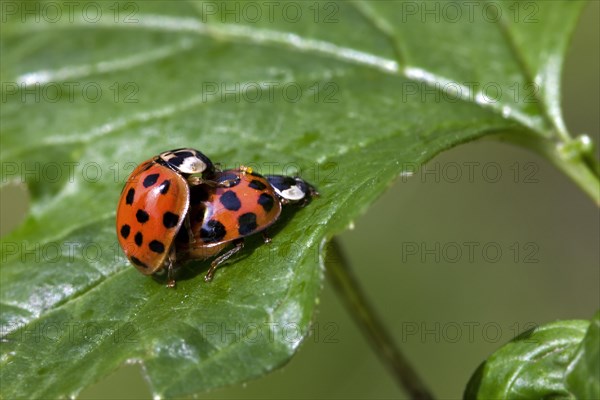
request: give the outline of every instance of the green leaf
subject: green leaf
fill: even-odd
[[[586,333],[566,373],[566,385],[570,392],[574,394],[576,398],[585,399],[591,399],[600,398],[600,312],[598,312],[591,321]]]
[[[570,397],[564,383],[564,374],[569,363],[575,354],[589,324],[588,321],[572,320],[574,321],[560,321],[544,325],[525,332],[498,350],[483,363],[476,371],[469,382],[465,391],[465,399],[498,399],[565,398]]]
[[[260,4],[260,19],[236,1],[227,10],[217,2],[124,2],[58,3],[60,15],[47,2],[3,3],[0,45],[2,78],[1,139],[2,184],[26,182],[32,202],[26,221],[2,241],[0,305],[2,333],[0,364],[1,396],[7,398],[75,396],[83,388],[127,362],[141,364],[155,395],[165,397],[188,395],[260,376],[288,362],[308,333],[322,280],[321,250],[328,238],[344,229],[401,174],[405,176],[443,150],[471,140],[502,133],[537,148],[568,140],[558,109],[560,70],[567,42],[583,3],[570,1],[526,2],[533,7],[514,15],[513,2],[493,4],[504,16],[496,19],[493,11],[460,3],[462,19],[422,19],[425,2],[284,2],[270,13],[271,3]],[[298,173],[317,186],[322,196],[306,207],[280,220],[270,247],[251,240],[241,259],[219,271],[210,285],[200,278],[208,263],[192,263],[189,276],[173,290],[137,273],[122,255],[115,238],[115,207],[124,181],[134,165],[164,150],[186,146],[196,147],[223,166],[250,165],[260,172]],[[567,170],[577,179],[580,165]],[[405,7],[417,6],[417,15]]]

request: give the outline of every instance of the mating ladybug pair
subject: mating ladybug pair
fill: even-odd
[[[168,273],[168,287],[174,287],[174,271],[182,262],[190,260],[203,260],[215,257],[205,277],[206,282],[211,280],[216,268],[242,249],[245,237],[262,231],[266,243],[271,242],[265,230],[279,218],[283,205],[294,203],[306,204],[317,193],[314,187],[300,178],[277,175],[262,176],[245,167],[233,170],[219,171],[207,156],[194,149],[183,148],[164,152],[138,166],[129,177],[121,194],[117,210],[117,234],[120,244],[131,263],[142,273],[146,275]],[[222,254],[220,253],[232,244],[233,248]]]

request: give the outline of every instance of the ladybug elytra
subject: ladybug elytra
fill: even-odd
[[[140,164],[130,175],[122,191],[118,205],[116,219],[118,240],[130,262],[142,273],[148,275],[153,274],[166,267],[170,272],[175,261],[175,252],[171,245],[184,222],[189,208],[189,195],[190,181],[199,184],[215,176],[215,167],[208,157],[197,150],[184,148],[164,152],[155,157]]]

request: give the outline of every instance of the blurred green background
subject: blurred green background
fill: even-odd
[[[542,159],[524,149],[492,141],[464,145],[440,155],[412,178],[400,179],[361,217],[355,221],[354,228],[341,235],[341,241],[364,288],[398,343],[439,398],[458,398],[471,374],[482,360],[498,347],[529,327],[558,319],[588,319],[600,306],[600,216],[597,207],[567,178]],[[229,398],[401,398],[405,396],[373,353],[329,284],[325,282],[315,320],[314,332],[287,366],[257,381],[204,394],[204,398],[224,399]],[[567,125],[573,134],[587,133],[598,143],[600,98],[600,36],[599,27],[600,3],[593,1],[587,7],[575,33],[563,73],[563,104]],[[151,394],[137,365],[122,368],[109,377],[84,391],[81,398],[150,398]],[[27,194],[23,187],[7,186],[0,191],[1,207],[0,234],[6,234],[18,224],[27,210]],[[438,260],[423,251],[437,245],[449,251]],[[493,170],[483,171],[484,166],[500,167],[502,175],[497,182],[490,182]],[[466,242],[478,242],[470,262]],[[498,262],[491,262],[497,248],[503,252]],[[454,263],[456,244],[463,252]],[[408,254],[405,250],[417,248],[417,254]],[[474,165],[472,180],[467,165]],[[456,178],[457,165],[462,176]],[[487,253],[483,251],[484,244],[489,244]]]

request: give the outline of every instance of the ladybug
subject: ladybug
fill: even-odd
[[[132,172],[123,188],[117,208],[116,225],[118,240],[125,254],[130,261],[141,273],[148,275],[162,272],[167,269],[169,277],[169,286],[175,284],[171,277],[176,254],[172,245],[176,236],[186,219],[189,207],[190,185],[209,184],[216,175],[217,171],[211,160],[198,150],[187,148],[182,148],[164,152],[142,163]]]
[[[262,232],[265,243],[272,241],[266,233],[266,229],[278,220],[283,205],[294,203],[306,204],[314,196],[319,195],[314,187],[300,178],[275,175],[265,176],[252,172],[251,168],[243,167],[236,170],[229,170],[218,173],[215,182],[236,182],[227,187],[221,186],[213,187],[206,185],[198,185],[190,188],[190,231],[181,230],[177,239],[177,256],[184,260],[203,260],[218,256],[212,262],[204,281],[211,281],[217,268],[243,248],[245,237]],[[218,254],[231,245],[235,246],[222,254]],[[189,233],[195,236],[189,241]]]

